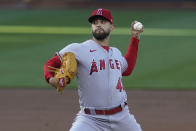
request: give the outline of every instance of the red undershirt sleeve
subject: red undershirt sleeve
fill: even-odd
[[[50,59],[45,63],[44,68],[44,76],[45,80],[49,83],[49,78],[54,77],[54,72],[48,72],[50,71],[47,71],[51,69],[47,66],[53,66],[51,67],[59,68],[61,66],[61,62],[58,56],[56,55]]]
[[[134,68],[136,63],[138,50],[139,40],[133,37],[131,37],[131,41],[129,45],[128,50],[125,56],[124,56],[127,62],[128,66],[125,72],[124,71],[122,75],[125,76],[127,76],[131,74]]]

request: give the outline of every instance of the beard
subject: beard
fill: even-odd
[[[92,31],[92,33],[95,39],[96,39],[100,41],[102,41],[109,36],[110,32],[109,30],[107,31],[102,30],[102,32],[101,32],[96,29],[95,31]]]

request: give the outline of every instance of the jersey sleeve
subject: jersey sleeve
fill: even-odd
[[[61,62],[58,56],[56,55],[54,56],[45,63],[44,68],[44,76],[45,80],[49,83],[49,79],[52,77],[54,77],[54,72],[50,72],[49,70],[52,70],[47,66],[56,67],[54,68],[59,68],[61,66]]]
[[[56,53],[57,55],[60,59],[61,60],[62,55],[66,53],[67,52],[72,52],[75,56],[77,61],[78,59],[79,61],[79,54],[80,50],[79,52],[80,48],[80,44],[76,43],[73,43],[69,45],[63,48],[63,49]]]
[[[136,63],[138,50],[139,40],[133,37],[132,36],[131,41],[129,45],[128,50],[124,58],[126,59],[128,65],[127,69],[123,72],[123,76],[127,76],[131,74],[134,68]]]

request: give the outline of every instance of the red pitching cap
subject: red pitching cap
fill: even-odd
[[[98,8],[100,9],[96,9],[95,12],[94,10],[88,20],[91,24],[93,20],[96,16],[101,16],[108,20],[112,25],[113,23],[113,18],[111,13],[110,10],[109,10],[102,8]]]

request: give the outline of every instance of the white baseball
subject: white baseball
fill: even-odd
[[[140,22],[136,22],[133,26],[134,30],[141,30],[143,28],[143,24]]]

